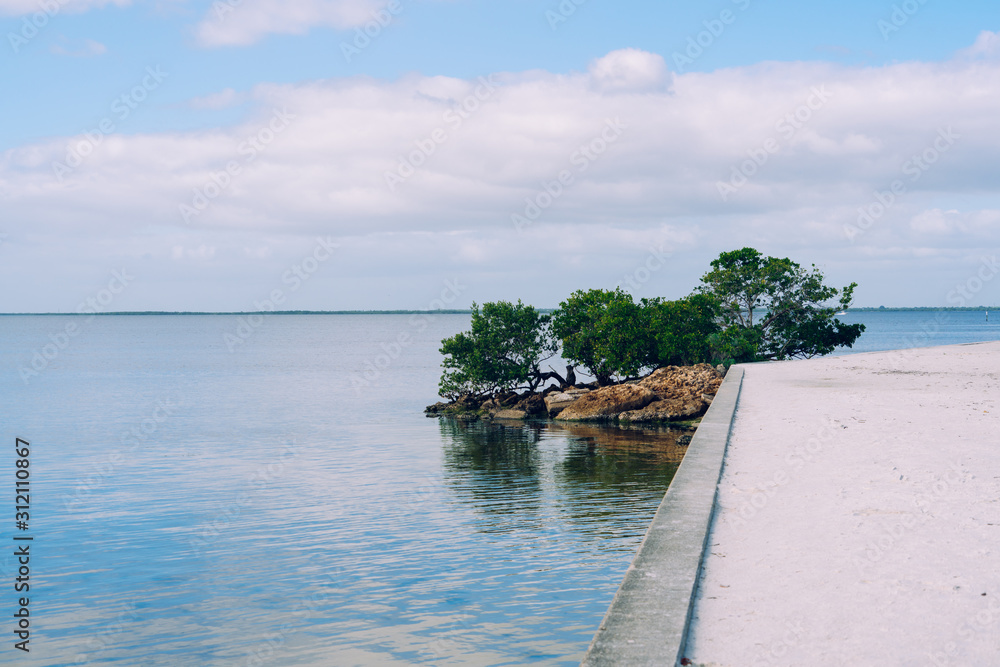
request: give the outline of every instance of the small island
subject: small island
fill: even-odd
[[[637,302],[624,289],[576,291],[549,315],[525,304],[502,301],[472,306],[471,330],[442,340],[443,370],[438,393],[448,400],[427,407],[427,416],[449,416],[468,420],[531,419],[649,425],[663,424],[690,429],[707,410],[730,366],[735,363],[815,357],[842,346],[851,347],[864,330],[863,324],[846,324],[834,317],[850,307],[856,282],[839,290],[825,285],[822,273],[814,266],[808,270],[786,258],[766,257],[752,247],[720,254],[693,293],[681,299],[644,298]],[[568,362],[564,375],[544,363],[558,355]],[[596,379],[589,383],[577,383],[577,368]]]
[[[707,410],[724,377],[724,367],[713,368],[709,363],[686,367],[669,366],[657,369],[643,378],[603,387],[595,384],[567,386],[553,385],[540,392],[510,392],[484,397],[467,394],[449,403],[442,402],[428,407],[426,411],[429,415],[453,416],[465,419],[555,419],[563,421],[596,422],[617,422],[621,424],[646,424],[667,422],[686,429]]]

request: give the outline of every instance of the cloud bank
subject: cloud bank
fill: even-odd
[[[291,3],[278,0],[220,0],[213,3],[212,8],[195,29],[198,42],[206,47],[245,46],[255,43],[270,34],[302,34],[315,27],[325,27],[339,29],[355,28],[376,19],[379,13],[389,4],[391,0],[297,0]]]
[[[111,5],[122,7],[130,5],[132,0],[53,0],[41,3],[36,0],[0,0],[0,15],[13,16],[21,16],[43,12],[54,15],[62,11],[70,13],[78,13]],[[59,11],[53,11],[57,5]]]
[[[410,276],[437,266],[521,277],[542,306],[551,303],[562,279],[538,286],[539,266],[559,267],[560,275],[613,281],[658,243],[699,261],[742,243],[852,273],[904,272],[935,295],[947,293],[947,281],[975,268],[982,250],[1000,243],[1000,185],[993,176],[1000,165],[1000,62],[992,56],[996,35],[989,32],[968,52],[942,63],[901,63],[871,69],[821,63],[769,63],[708,73],[670,74],[660,56],[632,49],[609,53],[578,74],[540,72],[500,73],[474,81],[414,75],[391,82],[361,77],[258,87],[250,94],[253,112],[238,126],[191,132],[66,138],[20,147],[0,155],[0,193],[7,220],[2,231],[54,237],[85,236],[139,257],[227,266],[226,271],[253,271],[254,262],[282,261],[282,243],[320,233],[344,239],[360,253],[373,252],[355,271]],[[661,291],[684,293],[693,285],[660,285]],[[606,255],[607,271],[594,262]],[[896,294],[884,287],[877,297]]]

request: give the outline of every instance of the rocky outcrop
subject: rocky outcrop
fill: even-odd
[[[677,399],[657,400],[639,410],[623,412],[618,415],[618,420],[639,423],[688,420],[702,416],[711,402],[701,397],[692,397],[687,399]]]
[[[521,400],[515,407],[524,411],[528,415],[545,415],[547,412],[547,406],[545,401],[539,394],[533,394]]]
[[[558,414],[557,419],[562,420],[585,421],[608,421],[615,420],[620,413],[641,408],[656,400],[656,395],[647,388],[636,384],[622,384],[603,388],[587,393]]]
[[[682,367],[672,366],[660,368],[641,380],[639,384],[648,388],[655,393],[661,399],[680,399],[691,397],[709,396],[709,401],[716,393],[723,380],[723,374],[708,364]]]
[[[439,402],[426,408],[425,413],[429,415],[451,414],[468,413],[476,411],[484,404],[482,399],[469,395],[465,395],[449,403]]]
[[[572,388],[565,391],[552,393],[545,397],[544,401],[549,416],[553,418],[578,400],[582,396],[590,392],[590,389],[578,389]]]
[[[523,420],[529,416],[524,410],[514,409],[504,409],[487,415],[490,419],[513,420]]]
[[[560,413],[558,420],[603,421],[619,420],[640,423],[689,420],[702,416],[709,406],[723,379],[720,371],[707,364],[688,367],[666,367],[659,369],[635,384],[616,385],[595,390]]]
[[[637,381],[601,388],[574,387],[562,391],[552,388],[541,394],[511,392],[488,399],[467,395],[451,403],[438,403],[425,409],[429,415],[452,415],[469,419],[523,419],[548,415],[561,421],[601,422],[616,421],[640,424],[645,423],[687,421],[703,416],[723,381],[723,373],[707,363],[689,367],[664,367]]]

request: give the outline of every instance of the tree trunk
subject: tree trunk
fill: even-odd
[[[571,365],[567,365],[566,370],[566,377],[562,384],[561,388],[566,389],[571,387],[575,385],[576,381],[575,368]]]

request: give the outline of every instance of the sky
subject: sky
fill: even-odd
[[[987,0],[808,3],[780,0],[659,1],[609,0],[0,0],[0,281],[0,312],[321,310],[458,308],[503,299],[552,308],[577,289],[622,287],[637,297],[679,298],[691,292],[718,253],[747,246],[821,269],[835,287],[857,281],[856,306],[975,306],[1000,301],[1000,4]]]

